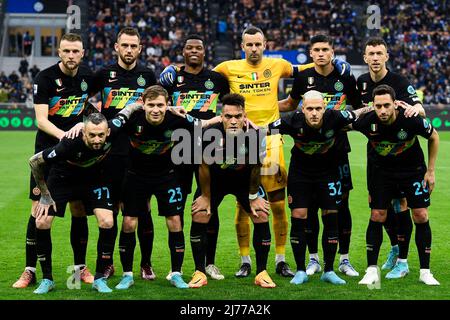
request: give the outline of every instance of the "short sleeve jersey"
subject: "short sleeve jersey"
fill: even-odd
[[[391,86],[394,90],[396,94],[396,99],[404,101],[410,105],[414,105],[418,103],[421,103],[419,98],[414,87],[409,80],[405,77],[399,74],[392,72],[388,70],[386,76],[378,82],[374,82],[371,78],[369,73],[362,74],[357,81],[357,87],[361,94],[361,98],[363,103],[371,105],[373,100],[372,95],[373,90],[378,86],[383,84]]]
[[[94,92],[101,92],[101,111],[107,119],[112,119],[120,111],[128,105],[137,102],[142,101],[142,95],[145,89],[150,86],[156,84],[156,78],[154,72],[150,69],[138,64],[132,70],[125,70],[116,63],[100,69],[95,75],[94,82]],[[118,138],[118,140],[110,154],[127,155],[129,150],[129,145],[127,136],[124,131]]]
[[[73,127],[76,123],[81,122],[83,118],[83,113],[91,91],[93,82],[93,75],[89,68],[80,65],[77,74],[73,77],[67,75],[63,73],[58,64],[56,64],[38,73],[33,84],[33,100],[35,105],[47,105],[48,111],[48,120],[60,129],[66,131]],[[35,148],[39,151],[58,143],[57,139],[38,129]]]
[[[167,88],[172,101],[172,105],[177,106],[181,106],[193,117],[201,119],[209,119],[215,116],[217,112],[217,105],[221,98],[230,91],[228,81],[220,73],[203,68],[198,74],[194,74],[186,72],[183,67],[177,74],[177,76],[172,86]]]
[[[417,137],[419,135],[427,139],[433,134],[433,126],[425,119],[418,116],[409,118],[405,117],[403,109],[399,108],[396,120],[390,125],[386,125],[381,122],[374,111],[363,116],[353,123],[353,129],[357,130],[364,134],[369,140],[368,149],[368,156],[373,164],[386,170],[399,171],[397,170],[415,171],[424,166],[425,167],[424,156]]]
[[[316,90],[324,94],[324,98],[327,109],[344,110],[346,109],[347,105],[351,105],[354,109],[360,108],[362,104],[360,94],[357,89],[356,84],[356,80],[353,75],[349,77],[342,77],[335,68],[329,75],[325,76],[320,74],[312,67],[298,73],[298,74],[294,81],[292,90],[290,94],[291,98],[295,100],[300,100],[307,91],[312,90]],[[346,132],[340,132],[336,144],[337,149],[343,152],[350,152],[350,146]]]
[[[85,169],[92,169],[88,172],[99,171],[93,168],[103,160],[110,151],[119,133],[125,125],[126,121],[125,117],[118,117],[108,121],[108,126],[111,131],[103,147],[99,150],[95,150],[88,148],[83,140],[83,134],[80,133],[77,137],[73,139],[65,137],[57,144],[55,146],[48,148],[43,151],[43,157],[47,164],[48,163],[53,164],[53,168],[56,170],[65,172],[66,174],[75,175],[81,172],[85,172]]]
[[[126,125],[126,129],[131,142],[130,161],[129,170],[135,173],[143,176],[152,178],[166,175],[173,170],[174,165],[171,159],[171,153],[174,142],[171,138],[174,131],[178,129],[186,129],[193,133],[196,127],[201,131],[201,121],[188,115],[185,118],[174,115],[169,112],[166,112],[164,119],[159,125],[152,125],[146,120],[144,111],[140,110],[133,113]]]
[[[294,140],[294,145],[291,151],[291,168],[289,174],[305,174],[311,176],[323,176],[335,171],[337,167],[336,161],[337,149],[335,145],[339,131],[349,124],[353,123],[356,118],[355,113],[348,111],[326,110],[323,116],[323,122],[320,129],[313,128],[307,124],[304,113],[300,111],[296,111],[285,118],[280,119],[268,125],[271,133],[277,132],[290,135]],[[295,172],[291,171],[295,168]]]
[[[278,83],[281,78],[291,77],[293,70],[292,64],[283,59],[277,58],[263,58],[261,63],[256,66],[250,65],[245,59],[225,61],[216,66],[214,70],[225,76],[228,80],[231,92],[242,94],[245,98],[245,107],[248,118],[257,125],[264,126],[274,121],[280,117],[278,106]]]

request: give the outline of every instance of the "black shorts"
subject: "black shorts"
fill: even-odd
[[[191,164],[183,164],[175,167],[175,173],[177,178],[179,182],[180,183],[185,195],[191,194],[192,190],[193,178],[197,173],[198,175],[198,169],[199,165]]]
[[[121,196],[125,175],[127,171],[129,160],[128,156],[120,155],[108,155],[102,162],[101,168],[107,183],[111,186],[111,197],[113,201],[117,203],[122,200]]]
[[[243,184],[244,183],[239,184],[228,182],[227,180],[215,181],[212,177],[211,184],[211,213],[218,212],[218,208],[226,195],[234,195],[239,203],[246,212],[250,213],[251,211],[249,197],[249,183]],[[267,194],[265,190],[261,184],[258,190],[258,196],[268,200]],[[201,194],[196,193],[196,197]]]
[[[167,175],[158,177],[144,177],[133,172],[127,171],[124,182],[123,197],[123,215],[126,216],[136,217],[147,214],[150,209],[150,200],[153,194],[157,199],[159,216],[167,216],[182,215],[184,211],[183,191],[181,185],[177,180],[174,172]]]
[[[87,215],[92,215],[94,209],[100,208],[102,209],[113,210],[113,205],[111,197],[111,187],[107,183],[101,182],[101,180],[90,175],[84,176],[69,174],[56,170],[51,170],[47,182],[48,188],[57,208],[56,213],[51,207],[49,211],[49,215],[61,217],[64,217],[67,204],[69,202],[78,200],[83,202]]]
[[[290,209],[303,208],[309,208],[315,205],[324,210],[337,210],[338,205],[342,200],[342,196],[343,186],[337,175],[328,175],[311,177],[300,174],[293,174],[289,173],[287,190],[288,194],[288,203]]]
[[[375,184],[374,179],[378,173],[378,169],[377,168],[373,163],[370,157],[367,161],[366,179],[367,183],[367,189],[370,195],[370,188]],[[391,192],[394,192],[390,195],[392,199],[401,199],[405,197],[403,193],[399,190],[398,189]]]
[[[342,152],[342,153],[338,155],[338,162],[339,178],[342,184],[342,192],[344,193],[349,191],[353,189],[352,179],[350,166],[349,162],[348,153]]]
[[[402,198],[406,197],[408,203],[408,207],[413,208],[427,208],[430,204],[430,197],[429,190],[423,187],[423,178],[427,168],[421,168],[417,171],[405,172],[386,172],[385,170],[373,168],[374,170],[371,179],[371,184],[369,185],[370,203],[370,208],[384,210],[389,207],[394,196]]]

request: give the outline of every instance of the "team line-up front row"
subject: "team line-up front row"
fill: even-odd
[[[113,254],[117,232],[117,216],[121,202],[124,217],[119,242],[119,252],[124,275],[115,289],[129,289],[134,283],[132,270],[136,228],[141,248],[141,277],[149,281],[156,277],[150,261],[153,239],[153,225],[150,214],[149,200],[153,194],[157,197],[159,215],[166,216],[171,256],[171,271],[166,278],[178,288],[199,287],[207,284],[206,274],[219,281],[224,277],[213,263],[219,223],[218,207],[225,194],[235,194],[238,203],[236,223],[242,263],[236,277],[247,277],[251,271],[249,252],[249,216],[254,224],[253,243],[256,259],[257,274],[255,284],[269,288],[276,287],[265,268],[272,238],[268,220],[269,206],[272,211],[276,254],[276,272],[297,284],[305,283],[311,274],[321,271],[317,250],[317,234],[311,238],[314,223],[318,226],[317,209],[322,208],[324,268],[321,280],[335,284],[346,283],[332,270],[338,243],[341,256],[339,270],[349,276],[359,276],[347,259],[352,224],[347,200],[351,182],[348,158],[350,147],[345,131],[351,129],[359,130],[369,138],[367,181],[370,198],[371,216],[366,235],[368,266],[361,285],[378,282],[377,260],[382,239],[382,225],[388,230],[389,210],[395,212],[396,228],[389,233],[393,247],[386,265],[391,270],[386,278],[401,278],[409,272],[407,258],[412,225],[408,207],[412,209],[420,262],[420,281],[432,286],[439,284],[430,271],[431,231],[428,220],[429,195],[434,186],[434,169],[439,141],[436,131],[423,117],[424,112],[411,85],[386,68],[387,47],[383,39],[369,39],[364,56],[371,72],[358,78],[358,92],[353,75],[336,72],[341,62],[333,60],[332,40],[321,34],[312,38],[310,54],[314,63],[307,66],[292,66],[286,60],[262,58],[265,42],[263,31],[250,26],[242,33],[242,46],[246,59],[223,62],[212,71],[204,69],[204,44],[199,36],[187,36],[183,51],[185,62],[183,69],[167,68],[159,80],[168,91],[157,85],[154,73],[136,63],[141,49],[139,32],[132,28],[125,28],[119,32],[115,46],[118,62],[102,69],[92,78],[89,71],[79,64],[83,55],[81,36],[64,34],[59,47],[61,62],[39,73],[34,85],[34,100],[39,129],[36,138],[35,154],[30,161],[34,178],[30,182],[33,205],[27,228],[26,269],[14,287],[23,288],[36,281],[36,257],[41,263],[44,278],[34,293],[48,293],[53,287],[50,227],[55,216],[63,216],[68,202],[72,213],[71,240],[76,268],[82,280],[101,292],[111,292],[106,280],[114,273]],[[195,172],[199,188],[194,197],[190,238],[196,271],[188,285],[184,282],[181,271],[184,254],[183,212]],[[201,137],[217,135],[223,137],[212,142],[195,136],[189,146],[202,150],[201,164],[176,166],[172,162],[177,145],[171,140],[179,130],[194,133],[204,130]],[[285,239],[288,232],[284,209],[286,176],[280,136],[276,133],[291,135],[294,141],[287,182],[291,221],[290,240],[297,266],[297,273],[292,272],[285,260]],[[86,213],[94,213],[98,220],[99,232],[96,273],[93,277],[85,265],[87,237]],[[81,121],[88,96],[101,91],[100,113],[92,113],[71,131],[72,126]],[[295,76],[294,87],[288,99],[277,102],[278,79]],[[421,135],[429,140],[428,170],[416,135]],[[354,106],[372,103],[374,111],[367,107],[353,111],[328,109],[344,108],[346,99]],[[279,111],[295,110],[302,97],[302,109],[280,119]],[[170,101],[188,112],[167,111]],[[218,98],[223,104],[221,116],[215,116]],[[305,269],[306,244],[310,253],[310,261]],[[144,106],[133,103],[140,100]]]
[[[268,219],[269,205],[263,189],[260,185],[261,165],[266,152],[265,139],[256,139],[262,143],[256,148],[248,143],[253,140],[239,138],[254,129],[257,135],[276,132],[290,135],[294,140],[288,178],[288,192],[291,221],[290,240],[298,270],[290,283],[301,284],[309,280],[305,267],[307,209],[315,202],[322,209],[323,221],[335,227],[325,238],[324,252],[325,270],[321,278],[335,284],[346,284],[332,271],[338,242],[337,229],[337,207],[342,195],[338,167],[331,165],[339,150],[334,147],[336,138],[344,130],[352,129],[360,131],[369,139],[368,163],[368,187],[371,200],[372,216],[384,215],[395,193],[406,198],[415,215],[426,216],[434,181],[434,167],[438,145],[438,134],[427,121],[419,117],[406,118],[403,108],[397,108],[394,90],[383,84],[374,90],[373,111],[365,114],[371,107],[350,111],[326,110],[322,93],[312,90],[304,94],[302,110],[273,122],[266,128],[255,129],[248,124],[245,112],[245,98],[238,94],[229,94],[223,97],[222,115],[207,121],[166,112],[169,98],[165,89],[156,85],[146,89],[143,94],[143,111],[136,105],[130,105],[109,121],[100,113],[92,113],[85,119],[83,133],[73,138],[64,138],[60,143],[33,156],[30,161],[33,174],[41,191],[41,199],[36,212],[37,227],[44,225],[49,232],[54,216],[63,216],[67,203],[74,193],[83,200],[88,212],[93,212],[97,218],[100,232],[98,242],[95,288],[101,292],[111,292],[103,272],[110,263],[113,244],[111,230],[113,219],[111,188],[102,177],[101,161],[109,151],[120,131],[126,131],[133,147],[130,154],[130,162],[123,189],[123,229],[135,229],[138,215],[148,212],[148,200],[153,194],[157,198],[159,215],[164,216],[168,227],[172,274],[169,281],[178,288],[200,287],[207,284],[205,269],[205,244],[206,226],[213,208],[217,209],[225,195],[232,193],[254,222],[253,246],[255,250],[257,273],[255,284],[265,287],[276,287],[266,270],[271,238]],[[181,216],[184,209],[181,186],[177,181],[170,158],[170,147],[158,156],[148,156],[144,150],[152,147],[145,142],[164,137],[168,143],[172,139],[167,133],[180,128],[194,131],[195,127],[210,127],[204,131],[215,129],[222,133],[222,140],[210,143],[212,160],[204,159],[198,170],[200,190],[192,205],[191,243],[196,270],[189,284],[185,283],[181,274],[185,245]],[[370,219],[368,236],[368,270],[360,284],[371,284],[378,281],[377,261],[380,244],[381,223]],[[132,269],[134,246],[120,247],[124,274],[116,289],[128,289],[133,283]],[[51,252],[42,252],[47,256],[41,262],[45,281],[50,282],[49,289],[54,286],[51,278]],[[427,170],[417,135],[429,140],[429,166]],[[421,266],[430,266],[425,243],[418,243]],[[44,180],[44,164],[52,164],[48,180]],[[251,161],[251,151],[259,153],[256,163]],[[156,160],[161,164],[157,167],[151,166]],[[227,149],[227,142],[233,149]]]

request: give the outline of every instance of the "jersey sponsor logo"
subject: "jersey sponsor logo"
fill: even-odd
[[[239,89],[246,89],[263,88],[270,87],[270,82],[264,82],[262,83],[244,84],[240,84],[239,87]]]
[[[201,112],[211,111],[215,113],[218,102],[219,94],[215,93],[211,91],[202,92],[200,91],[193,90],[188,92],[183,92],[177,91],[173,93],[172,98],[174,105],[178,106],[182,106],[185,110],[189,112],[195,110]]]
[[[416,93],[416,92],[413,86],[411,85],[410,84],[407,88],[407,92],[412,95]]]
[[[265,78],[270,78],[272,75],[271,71],[269,69],[265,69],[267,70],[264,70],[263,75]]]
[[[319,142],[315,141],[311,141],[307,142],[299,140],[295,140],[295,146],[299,149],[304,153],[309,155],[316,154],[323,154],[327,152],[334,144],[335,142],[335,138],[331,138],[324,141]]]
[[[152,140],[143,141],[138,139],[135,137],[131,137],[130,141],[133,148],[134,148],[145,154],[150,155],[150,154],[155,155],[160,155],[165,153],[170,150],[174,143],[169,139],[164,141]]]
[[[214,84],[209,78],[204,84],[205,88],[210,90],[214,88]]]
[[[385,141],[370,141],[371,144],[374,149],[379,155],[384,156],[397,156],[402,153],[409,149],[414,143],[416,139],[415,135],[411,140],[397,142]]]
[[[122,109],[126,106],[133,103],[140,101],[144,90],[143,88],[139,88],[134,90],[128,88],[124,88],[114,89],[110,87],[104,87],[102,94],[102,108],[106,109],[111,108],[118,109]]]
[[[344,86],[342,82],[338,81],[336,83],[335,81],[334,88],[337,91],[342,91],[344,88]]]
[[[54,116],[52,115],[57,115],[63,117],[68,117],[81,114],[84,109],[88,96],[87,94],[84,94],[80,97],[74,96],[70,96],[66,98],[57,97],[53,97],[49,102],[49,115]]]
[[[142,77],[144,76],[140,75],[137,80],[137,84],[140,86],[145,86],[146,84],[146,80]]]
[[[343,110],[347,109],[346,108],[347,97],[345,93],[341,92],[338,92],[333,94],[331,93],[324,93],[322,94],[324,101],[326,105],[326,109]],[[300,103],[300,107],[303,103],[303,98]],[[313,88],[308,86],[307,89]]]

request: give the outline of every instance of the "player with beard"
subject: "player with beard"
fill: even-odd
[[[82,39],[78,34],[69,33],[62,36],[59,44],[58,53],[61,60],[56,64],[40,72],[34,81],[33,90],[34,105],[38,127],[35,144],[35,154],[55,144],[64,137],[65,131],[69,130],[77,123],[83,121],[83,114],[92,86],[92,72],[80,64],[84,54]],[[81,281],[92,284],[94,278],[85,265],[88,235],[88,229],[87,220],[81,203],[77,201],[70,203],[72,218],[70,238],[74,254],[75,271],[79,272]],[[12,285],[16,288],[24,288],[36,282],[35,272],[37,259],[36,248],[37,238],[46,236],[36,229],[35,211],[38,204],[41,192],[32,175],[30,181],[30,192],[29,196],[32,201],[32,208],[28,223],[26,235],[26,267],[19,280]],[[47,177],[50,167],[46,166],[45,177]]]
[[[369,65],[369,72],[362,75],[358,78],[357,83],[358,89],[360,90],[363,103],[368,104],[372,104],[372,92],[378,86],[383,84],[388,85],[394,89],[399,106],[406,109],[405,116],[410,117],[418,114],[425,118],[425,111],[413,86],[407,78],[391,71],[387,67],[387,63],[389,59],[387,44],[381,37],[369,38],[365,45],[364,60]],[[393,205],[388,207],[386,220],[382,223],[390,239],[391,244],[391,248],[386,261],[382,266],[382,270],[387,270],[392,269],[387,276],[389,278],[398,278],[406,274],[396,267],[396,263],[400,258],[401,265],[407,264],[408,249],[413,227],[410,212],[405,198],[399,196],[393,200]],[[368,179],[370,179],[372,166],[371,162],[372,158],[368,157],[367,172]],[[399,230],[397,225],[402,226]]]
[[[124,27],[118,34],[114,48],[118,55],[118,59],[116,63],[104,67],[95,74],[94,90],[101,93],[100,111],[108,120],[114,118],[118,112],[128,105],[137,102],[142,102],[142,94],[146,88],[156,84],[156,79],[152,70],[138,63],[139,58],[142,48],[140,35],[136,29],[129,27]],[[118,139],[102,165],[106,168],[107,175],[111,178],[112,196],[114,203],[114,240],[117,236],[117,217],[120,205],[120,194],[123,180],[128,163],[129,144],[126,132],[120,132]],[[156,276],[151,265],[151,260],[154,232],[153,224],[149,209],[148,213],[139,217],[137,232],[141,251],[141,278],[152,281]],[[114,264],[107,267],[106,276],[110,278],[114,273]]]

